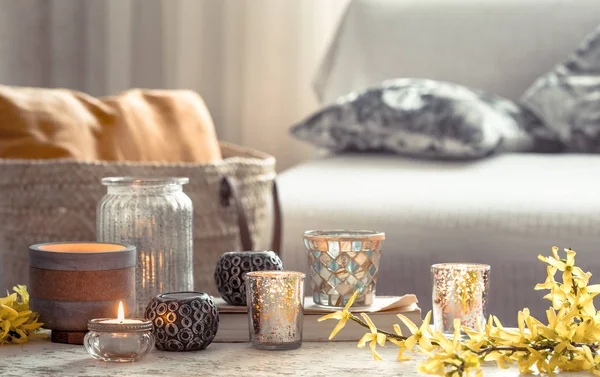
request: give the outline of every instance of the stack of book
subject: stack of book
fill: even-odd
[[[419,326],[422,322],[421,315],[421,310],[417,305],[417,299],[415,295],[405,295],[400,297],[394,296],[377,296],[372,306],[367,307],[351,308],[351,312],[357,315],[362,312],[367,313],[378,328],[393,332],[393,324],[399,324],[404,334],[409,334],[408,330],[396,315],[400,313],[407,317]],[[219,309],[220,324],[214,342],[249,342],[247,306],[231,306],[219,297],[214,300]],[[325,308],[315,305],[311,297],[306,297],[304,307],[303,341],[310,342],[327,341],[330,334],[337,322],[336,320],[316,321],[320,317],[340,309]],[[333,341],[357,341],[369,330],[353,322],[349,321],[344,329],[335,337]]]

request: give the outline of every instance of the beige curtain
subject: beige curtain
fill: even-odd
[[[101,96],[133,87],[160,88],[184,88],[196,90],[204,97],[214,119],[220,138],[263,150],[277,156],[279,171],[311,156],[311,148],[290,138],[287,131],[290,125],[317,108],[311,84],[318,61],[329,41],[348,0],[0,0],[0,84],[49,87],[66,87]]]

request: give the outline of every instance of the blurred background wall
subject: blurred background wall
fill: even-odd
[[[109,95],[132,87],[173,89],[182,88],[195,90],[203,96],[211,112],[220,138],[229,141],[260,149],[277,156],[279,171],[311,156],[311,148],[288,137],[288,127],[317,108],[317,103],[311,87],[313,75],[320,57],[329,41],[349,0],[0,0],[0,84],[47,87],[64,87],[83,91],[96,96]]]

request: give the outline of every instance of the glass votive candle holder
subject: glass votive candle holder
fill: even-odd
[[[481,326],[485,325],[486,310],[489,285],[489,276],[490,266],[485,264],[463,263],[444,263],[440,264],[434,264],[431,268],[433,284],[432,299],[434,323],[435,329],[447,334],[453,333],[454,329],[453,321],[457,318],[461,320],[461,326],[477,329],[478,321]]]
[[[354,302],[353,307],[370,306],[374,302],[382,247],[386,233],[367,230],[311,230],[304,233],[304,244],[308,252],[308,259],[310,267],[313,300],[315,304],[327,307],[344,307],[355,291],[359,292]]]
[[[290,271],[255,271],[246,274],[246,288],[250,341],[254,347],[269,350],[282,350],[300,348],[302,341],[304,290],[305,273]]]
[[[140,319],[127,319],[123,320],[113,319],[93,319],[88,322],[88,328],[89,332],[85,335],[84,341],[84,345],[88,353],[96,359],[105,361],[118,362],[124,362],[137,361],[146,355],[153,349],[155,341],[154,337],[152,333],[153,326],[151,321]]]

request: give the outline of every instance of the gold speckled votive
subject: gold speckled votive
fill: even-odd
[[[249,323],[250,340],[253,346],[263,349],[274,350],[295,349],[301,346],[302,339],[304,284],[305,273],[290,271],[255,271],[246,274],[246,289]]]
[[[455,318],[461,319],[461,326],[477,329],[477,321],[483,326],[485,322],[487,299],[489,284],[489,276],[490,266],[483,264],[461,263],[443,263],[441,264],[434,264],[431,268],[433,284],[432,298],[434,323],[435,329],[447,334],[453,332],[453,322]]]

